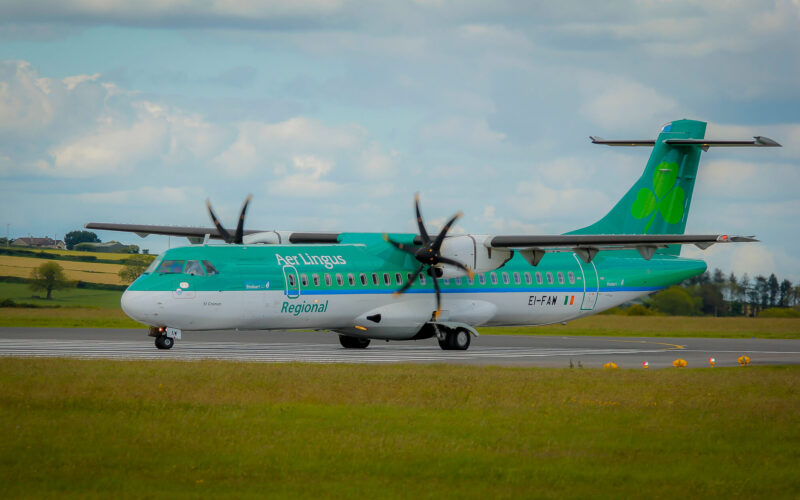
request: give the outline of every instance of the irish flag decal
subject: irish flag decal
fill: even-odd
[[[565,295],[564,305],[573,305],[574,303],[574,295],[567,295],[566,297]]]

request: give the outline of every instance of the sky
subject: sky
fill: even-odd
[[[714,246],[704,252],[688,246],[683,253],[735,274],[770,274],[800,282],[800,52],[800,0],[610,0],[602,2],[399,0],[394,2],[193,0],[6,0],[0,4],[0,222],[11,236],[62,236],[91,222],[210,226],[204,202],[208,197],[225,224],[234,227],[243,199],[253,193],[247,228],[305,231],[414,232],[413,194],[420,192],[423,216],[433,229],[459,210],[465,212],[455,231],[485,234],[555,234],[586,226],[607,212],[642,173],[649,148],[612,148],[590,144],[589,134],[612,139],[653,139],[663,124],[681,117],[708,121],[707,138],[747,139],[760,134],[782,143],[783,149],[719,148],[703,153],[686,233],[755,234],[762,243]],[[187,241],[100,231],[101,239],[134,243],[155,253]]]

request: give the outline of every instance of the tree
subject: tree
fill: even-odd
[[[72,286],[72,282],[68,281],[61,266],[55,262],[47,262],[34,269],[31,274],[31,282],[30,287],[33,291],[44,290],[47,292],[46,299],[51,299],[52,291],[67,288]]]
[[[81,230],[75,230],[67,233],[64,238],[65,244],[67,249],[72,250],[76,244],[85,242],[94,243],[100,243],[101,241],[98,237],[94,232]]]
[[[770,307],[774,307],[777,303],[779,288],[779,283],[776,275],[773,273],[769,276],[767,285],[768,289],[769,305]]]
[[[126,283],[131,283],[137,279],[147,268],[154,259],[150,256],[140,255],[136,255],[125,261],[124,267],[120,270],[118,274],[121,280]]]
[[[666,314],[686,316],[699,314],[702,303],[701,297],[693,297],[684,289],[678,286],[672,286],[652,296],[649,302],[653,308]]]
[[[789,307],[791,304],[792,284],[789,280],[785,279],[780,283],[780,296],[778,304],[779,307]]]

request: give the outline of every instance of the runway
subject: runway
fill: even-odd
[[[647,362],[650,369],[671,367],[674,359],[686,359],[689,367],[707,367],[709,357],[715,357],[717,366],[736,366],[738,357],[747,353],[753,365],[773,365],[800,364],[800,340],[588,337],[538,336],[481,336],[473,339],[468,351],[442,351],[434,339],[405,342],[374,341],[364,350],[345,349],[340,346],[336,334],[324,332],[254,332],[246,331],[183,332],[183,338],[169,351],[158,350],[143,330],[110,329],[0,328],[0,356],[45,357],[62,357],[88,359],[157,360],[222,360],[248,362],[380,363],[448,363],[486,365],[560,367],[599,367],[608,362],[614,362],[621,368],[642,368],[642,363]]]

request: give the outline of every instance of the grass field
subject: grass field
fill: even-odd
[[[0,255],[0,276],[8,276],[29,278],[32,270],[47,262],[56,262],[63,268],[68,279],[95,283],[123,285],[117,273],[122,269],[122,265],[114,264],[70,261],[52,261],[34,258]]]
[[[0,361],[0,493],[4,497],[301,497],[366,498],[667,497],[796,498],[800,492],[800,367],[635,371],[557,370],[419,365],[366,366],[195,362],[129,362],[7,358]]]
[[[27,283],[10,283],[0,282],[0,300],[9,298],[19,303],[33,304],[39,306],[48,306],[92,308],[115,309],[120,310],[120,299],[123,292],[115,291],[72,288],[54,291],[50,300],[42,298],[36,299],[34,295],[43,297],[47,294],[41,291],[33,292]],[[40,314],[35,310],[27,311],[34,317]]]

